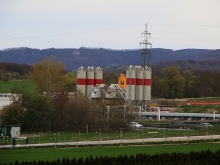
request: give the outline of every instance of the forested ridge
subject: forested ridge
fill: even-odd
[[[39,50],[41,49],[25,48],[15,48],[0,50],[0,62],[9,62],[21,64],[26,64],[31,65],[39,61],[42,61],[45,56],[55,56],[59,60],[66,64],[66,70],[74,70],[81,66],[87,67],[90,66],[99,67],[112,66],[125,65],[123,66],[134,65],[142,65],[143,60],[141,56],[142,49],[125,49],[117,50],[113,49],[95,48],[88,48],[82,47],[78,49],[74,48],[59,49],[51,48],[45,49]],[[220,61],[220,50],[198,49],[191,49],[175,50],[158,48],[154,48],[150,50],[151,57],[150,58],[150,64],[165,62],[170,61],[203,61],[207,60],[214,61]],[[211,63],[209,70],[217,70]],[[200,64],[197,69],[200,69]],[[217,69],[220,70],[220,68]]]

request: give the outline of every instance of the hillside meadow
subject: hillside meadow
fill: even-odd
[[[4,81],[0,81],[0,93],[11,93],[11,89],[16,88],[14,87],[24,89],[28,91],[33,94],[34,92],[35,94],[35,86],[31,80],[9,80],[11,81],[7,81],[6,84]]]

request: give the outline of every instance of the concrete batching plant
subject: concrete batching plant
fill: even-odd
[[[93,67],[89,67],[86,69],[81,66],[77,71],[77,90],[79,91],[87,97],[91,99],[95,98],[110,99],[117,99],[121,100],[121,105],[140,107],[145,110],[149,107],[151,98],[151,67],[147,66],[150,55],[149,48],[151,47],[151,43],[148,40],[150,34],[147,30],[147,24],[145,30],[142,34],[144,37],[144,41],[140,43],[143,47],[143,51],[141,54],[143,58],[143,66],[134,66],[130,65],[126,71],[126,76],[122,73],[118,80],[118,84],[111,84],[106,91],[106,86],[102,84],[103,74],[103,70],[99,67],[95,68]]]

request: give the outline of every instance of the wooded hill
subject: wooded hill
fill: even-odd
[[[2,50],[0,52],[0,62],[8,62],[22,64],[26,64],[30,65],[39,61],[42,61],[45,56],[55,56],[57,60],[59,60],[65,64],[67,70],[74,70],[81,66],[87,67],[88,66],[101,67],[110,66],[108,67],[117,66],[142,65],[142,60],[141,55],[142,49],[128,50],[129,49],[123,50],[108,49],[98,48],[85,48],[83,47],[78,49],[71,48],[67,49],[57,49],[53,48],[45,49],[19,48],[14,48]],[[162,66],[166,65],[178,65],[178,67],[196,70],[200,70],[205,68],[205,70],[215,70],[220,71],[219,65],[220,63],[220,49],[215,50],[201,49],[190,49],[176,50],[156,48],[151,50],[150,64]]]

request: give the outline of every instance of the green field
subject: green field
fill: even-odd
[[[15,87],[20,88],[26,90],[31,93],[35,93],[35,86],[31,80],[11,80],[6,83],[4,81],[0,81],[0,93],[11,93],[11,89]]]
[[[137,154],[144,153],[152,155],[158,153],[158,154],[163,153],[173,153],[171,152],[187,153],[191,151],[199,151],[206,150],[210,149],[212,151],[216,151],[220,149],[220,144],[218,143],[206,143],[202,144],[191,144],[169,145],[155,145],[133,146],[118,146],[104,147],[100,146],[88,147],[82,147],[76,148],[78,147],[70,148],[41,148],[19,149],[10,149],[0,150],[0,163],[2,164],[7,163],[14,162],[17,160],[20,162],[25,161],[42,160],[47,161],[45,160],[53,161],[51,160],[61,159],[65,157],[70,159],[75,157],[76,159],[81,158],[85,158],[90,156],[95,157],[103,156],[116,157],[120,155],[133,155]]]
[[[212,113],[212,115],[215,110],[216,114],[219,114],[220,112],[220,105],[201,105],[199,106],[185,106],[181,108],[181,112],[186,113]]]

